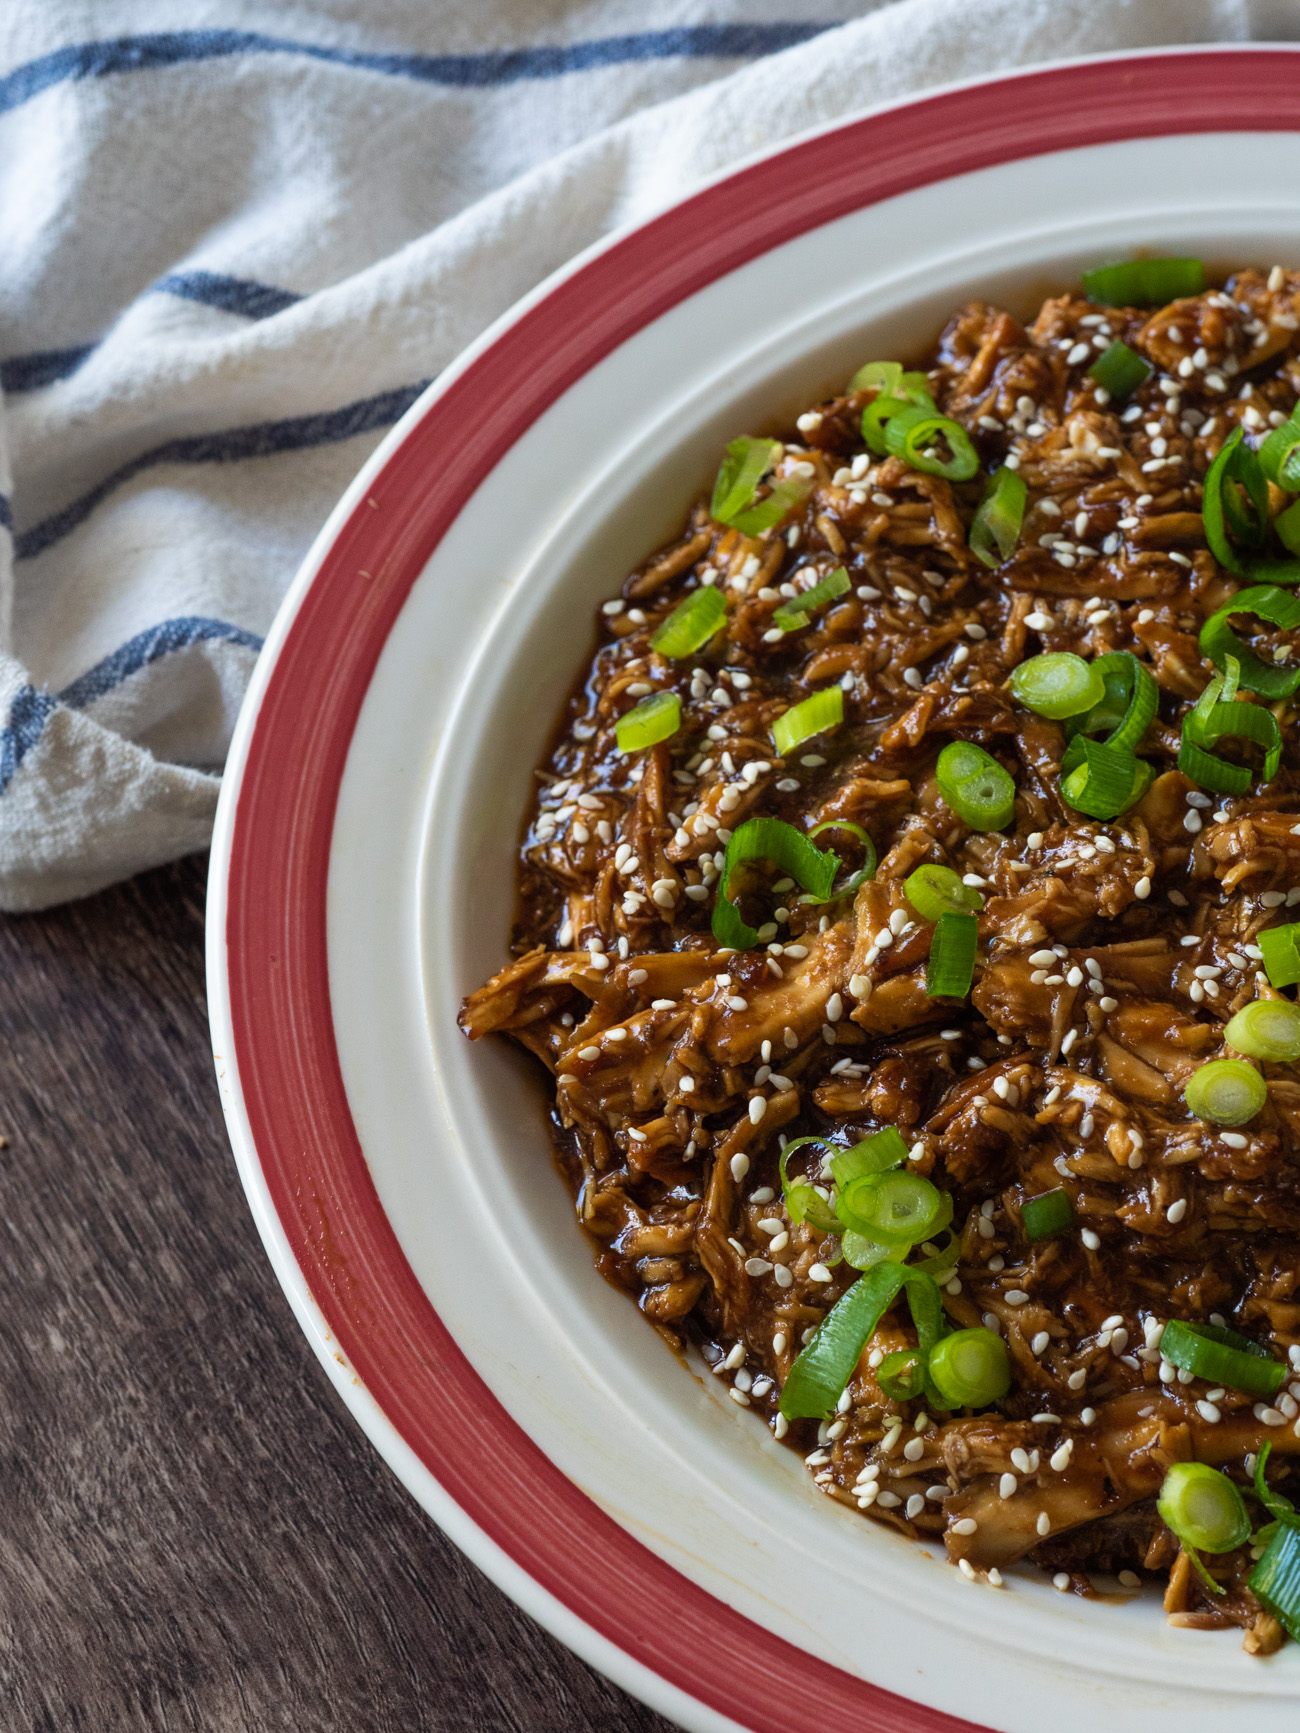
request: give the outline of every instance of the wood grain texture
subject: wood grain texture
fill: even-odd
[[[203,979],[204,859],[195,858],[61,910],[0,922],[0,1166],[0,1730],[39,1733],[274,1733],[669,1733],[669,1724],[605,1681],[524,1616],[450,1544],[403,1490],[344,1411],[296,1325],[261,1250],[226,1143],[210,1058]]]

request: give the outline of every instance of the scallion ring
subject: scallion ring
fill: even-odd
[[[812,479],[805,477],[788,477],[778,482],[764,499],[730,519],[733,528],[743,535],[756,537],[779,524],[799,505],[806,499],[813,486]]]
[[[884,439],[887,452],[917,470],[953,481],[968,481],[979,471],[978,455],[964,427],[934,410],[917,407],[895,412],[884,425]],[[949,455],[946,459],[936,453],[939,442],[947,444]]]
[[[778,442],[772,439],[744,436],[729,443],[715,481],[709,512],[716,521],[730,523],[750,504],[758,486],[769,468],[778,449]]]
[[[1018,472],[1004,465],[995,472],[974,515],[968,539],[969,548],[981,562],[991,569],[1008,559],[1016,547],[1021,532],[1028,496],[1027,484]]]
[[[882,390],[862,413],[861,428],[864,440],[870,450],[879,457],[887,454],[885,429],[891,417],[912,409],[923,409],[937,415],[937,407],[928,389],[927,375],[919,373],[901,373],[892,395]]]
[[[828,830],[846,830],[858,840],[863,853],[863,863],[855,873],[842,885],[834,887],[826,897],[818,897],[809,892],[800,898],[801,902],[822,902],[834,900],[854,894],[861,885],[875,876],[878,863],[877,851],[870,836],[863,827],[846,820],[830,819],[817,824],[807,833],[810,839]]]
[[[1087,298],[1097,304],[1119,307],[1160,306],[1177,299],[1201,294],[1206,286],[1203,262],[1192,258],[1155,258],[1126,261],[1101,266],[1082,273],[1082,284]]]
[[[1088,371],[1098,386],[1104,389],[1113,400],[1121,400],[1129,395],[1151,377],[1153,370],[1148,362],[1122,341],[1116,339],[1099,355]]]
[[[940,915],[935,924],[927,966],[926,991],[928,997],[964,998],[970,992],[978,942],[978,921],[976,915],[950,912]]]
[[[1082,761],[1064,775],[1060,785],[1061,796],[1070,806],[1093,817],[1108,821],[1117,817],[1142,798],[1154,777],[1154,771],[1146,761],[1135,758],[1130,751],[1117,749],[1079,735],[1071,744],[1066,762],[1077,752]]]
[[[770,818],[752,818],[740,825],[728,842],[713,912],[712,929],[718,944],[737,949],[749,949],[758,943],[758,933],[744,922],[731,899],[731,877],[736,867],[747,861],[762,859],[772,862],[820,900],[828,899],[840,866],[840,858],[833,850],[819,851],[809,838],[784,821]]]
[[[880,1389],[888,1399],[896,1401],[909,1401],[924,1394],[926,1369],[923,1357],[917,1348],[903,1348],[887,1354],[876,1369],[876,1379]]]
[[[1300,1059],[1300,1006],[1285,998],[1265,998],[1255,1000],[1234,1014],[1225,1027],[1225,1039],[1233,1048],[1251,1058],[1278,1063],[1292,1063]]]
[[[782,1151],[779,1162],[779,1174],[786,1208],[792,1222],[797,1225],[808,1219],[822,1233],[838,1233],[841,1224],[831,1205],[812,1184],[804,1181],[791,1180],[788,1173],[788,1159],[798,1149],[807,1145],[822,1145],[829,1148],[826,1140],[813,1136],[807,1136],[789,1142]]]
[[[1173,1364],[1215,1385],[1222,1385],[1259,1397],[1274,1395],[1287,1377],[1287,1365],[1274,1359],[1259,1345],[1237,1332],[1222,1326],[1171,1320],[1162,1333],[1160,1348],[1162,1356]]]
[[[778,753],[784,758],[805,741],[840,725],[843,720],[843,690],[838,684],[819,690],[778,717],[772,727],[772,737]]]
[[[1259,1601],[1277,1618],[1293,1639],[1300,1640],[1300,1527],[1289,1521],[1281,1521],[1247,1581],[1247,1586]]]
[[[1218,668],[1223,669],[1229,656],[1235,658],[1240,666],[1240,686],[1260,694],[1272,702],[1291,696],[1300,686],[1300,665],[1290,666],[1267,663],[1241,641],[1230,622],[1235,614],[1248,614],[1286,631],[1300,627],[1300,599],[1275,586],[1266,585],[1244,588],[1206,621],[1198,635],[1201,652]]]
[[[1070,1227],[1074,1220],[1074,1210],[1069,1194],[1062,1187],[1026,1200],[1021,1209],[1021,1219],[1026,1239],[1033,1242],[1051,1237]]]
[[[1248,550],[1262,547],[1268,522],[1268,484],[1256,453],[1244,443],[1244,431],[1239,425],[1226,439],[1211,464],[1203,486],[1203,523],[1207,542],[1217,561],[1227,570],[1241,576],[1245,569],[1229,535],[1230,531]]]
[[[1049,719],[1060,720],[1094,709],[1106,696],[1104,677],[1093,666],[1071,651],[1042,653],[1021,663],[1013,670],[1010,680],[1012,695],[1028,709]]]
[[[1300,555],[1300,499],[1290,505],[1273,520],[1273,527],[1283,545],[1290,553]]]
[[[1266,477],[1286,492],[1300,492],[1300,421],[1292,419],[1270,432],[1258,449],[1257,456]]]
[[[791,1367],[780,1396],[780,1411],[787,1419],[820,1418],[831,1412],[854,1372],[863,1349],[890,1305],[905,1288],[917,1333],[919,1349],[928,1361],[944,1330],[942,1302],[937,1284],[927,1273],[891,1262],[883,1262],[866,1271],[829,1311]]]
[[[1001,1336],[986,1328],[979,1327],[956,1331],[944,1337],[931,1352],[928,1374],[942,1397],[954,1407],[984,1408],[1002,1399],[1010,1389],[1011,1371],[1007,1349]]]
[[[811,613],[826,603],[847,593],[851,587],[847,573],[843,567],[839,567],[804,592],[785,602],[773,612],[772,621],[774,626],[787,633],[808,626]]]
[[[681,659],[696,652],[715,635],[726,620],[727,612],[725,599],[715,587],[707,586],[690,592],[666,618],[651,637],[651,647],[661,655],[670,659]]]
[[[1265,971],[1270,984],[1276,988],[1300,984],[1300,922],[1287,924],[1261,930],[1256,935],[1256,942],[1261,950]]]
[[[1215,702],[1204,712],[1199,703],[1184,719],[1177,767],[1201,787],[1221,794],[1244,794],[1256,776],[1248,767],[1230,762],[1208,749],[1227,739],[1249,740],[1263,749],[1263,765],[1258,779],[1261,787],[1271,781],[1280,767],[1282,739],[1279,723],[1271,710],[1248,702]]]
[[[904,893],[914,909],[923,919],[934,922],[947,913],[969,914],[978,912],[984,905],[984,898],[978,890],[964,883],[961,876],[954,869],[935,863],[927,863],[915,869],[904,883]]]
[[[883,1175],[864,1175],[851,1181],[840,1190],[837,1213],[846,1226],[884,1245],[914,1245],[927,1238],[937,1227],[943,1212],[942,1193],[920,1174],[894,1171]]]
[[[1259,1113],[1265,1104],[1267,1093],[1265,1082],[1256,1069],[1242,1060],[1219,1059],[1201,1066],[1194,1072],[1184,1088],[1184,1097],[1191,1112],[1206,1122],[1219,1125],[1236,1126],[1247,1123]]]
[[[648,747],[673,736],[680,729],[681,701],[677,692],[664,691],[652,694],[643,699],[621,717],[616,724],[616,740],[619,752],[625,754]]]
[[[1241,1491],[1228,1477],[1206,1463],[1177,1462],[1168,1469],[1157,1500],[1158,1513],[1179,1540],[1204,1581],[1216,1593],[1224,1592],[1199,1561],[1198,1552],[1223,1553],[1242,1545],[1250,1536],[1251,1524]]]
[[[975,831],[1001,830],[1013,819],[1016,788],[1013,779],[997,760],[975,743],[954,740],[943,748],[936,763],[935,776],[941,796],[953,812]]]
[[[848,394],[871,389],[883,396],[899,396],[903,370],[901,364],[894,361],[873,361],[864,365],[854,374],[847,387]]]
[[[1110,729],[1103,743],[1116,750],[1136,752],[1158,708],[1159,688],[1149,669],[1131,652],[1108,652],[1094,659],[1090,666],[1103,683],[1104,695],[1092,709],[1081,715],[1068,718],[1066,732],[1073,737]],[[1074,745],[1074,738],[1063,762],[1063,771],[1067,773],[1083,761],[1083,755]]]

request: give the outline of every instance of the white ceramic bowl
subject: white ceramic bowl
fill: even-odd
[[[960,301],[975,296],[1025,306],[1087,265],[1143,247],[1216,259],[1299,264],[1300,58],[1283,49],[1160,54],[1078,64],[957,88],[834,128],[775,152],[578,261],[497,326],[395,428],[331,518],[276,621],[239,725],[218,819],[209,926],[213,1039],[233,1145],[269,1254],[308,1334],[353,1412],[415,1496],[520,1603],[621,1683],[691,1729],[991,1728],[1127,1733],[1174,1712],[1184,1733],[1291,1727],[1300,1697],[1300,1650],[1251,1661],[1234,1635],[1169,1630],[1154,1599],[1085,1602],[1058,1594],[1035,1572],[996,1592],[818,1495],[797,1458],[668,1354],[631,1304],[599,1279],[550,1158],[537,1070],[503,1043],[466,1044],[454,1021],[461,998],[504,961],[520,814],[564,693],[587,659],[593,609],[679,523],[729,436],[772,423],[840,384],[864,358],[915,351]]]

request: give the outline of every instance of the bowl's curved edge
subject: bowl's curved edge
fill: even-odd
[[[635,329],[745,260],[853,209],[970,168],[1115,139],[1201,131],[1300,130],[1294,49],[1235,47],[1113,56],[970,82],[830,126],[730,172],[667,212],[603,242],[551,279],[481,339],[391,431],[329,518],[277,617],[236,730],[214,836],[208,915],[208,975],[215,1061],[232,1144],[266,1250],[303,1329],[360,1425],[425,1509],[501,1587],[568,1644],[645,1701],[692,1728],[791,1729],[846,1715],[857,1728],[895,1728],[903,1717],[923,1733],[979,1733],[972,1725],[879,1690],[769,1635],[651,1554],[564,1479],[493,1399],[444,1328],[409,1269],[380,1206],[351,1121],[332,1036],[325,936],[326,884],[335,802],[353,726],[377,658],[413,581],[462,506],[525,424]],[[502,1519],[468,1470],[462,1431],[515,1459],[539,1495],[528,1534]],[[618,1592],[635,1572],[639,1617],[622,1617]],[[898,108],[916,110],[916,125],[898,128]]]

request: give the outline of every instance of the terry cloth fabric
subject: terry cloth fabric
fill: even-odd
[[[1294,0],[466,0],[281,0],[95,0],[10,0],[0,17],[0,183],[6,230],[0,285],[0,908],[31,909],[76,896],[207,844],[229,735],[263,635],[314,531],[383,432],[484,325],[589,242],[664,205],[740,157],[799,131],[935,83],[1062,56],[1171,43],[1300,35]]]

